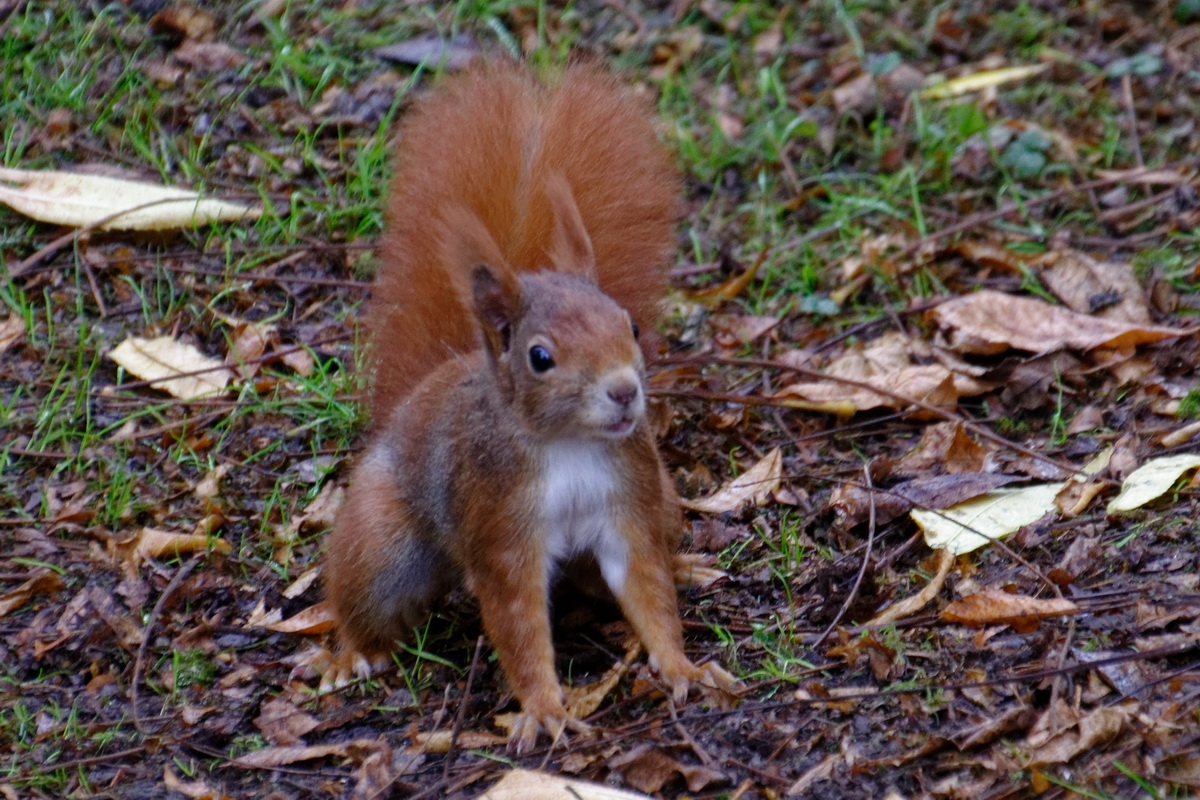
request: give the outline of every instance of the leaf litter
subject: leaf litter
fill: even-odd
[[[604,735],[536,756],[548,770],[674,797],[685,791],[736,796],[986,796],[1083,786],[1125,797],[1137,784],[1111,767],[1118,760],[1143,781],[1195,786],[1196,764],[1187,754],[1199,609],[1193,488],[1186,479],[1196,436],[1194,295],[1166,276],[1177,237],[1196,223],[1194,174],[1161,164],[1098,171],[1094,163],[1140,164],[1122,154],[1092,161],[1095,131],[1024,104],[1017,89],[1074,82],[1074,67],[1050,60],[1021,67],[987,55],[992,14],[948,9],[920,34],[940,56],[857,53],[835,31],[795,38],[796,7],[750,24],[751,9],[704,1],[677,30],[621,2],[614,48],[652,52],[645,92],[696,67],[716,40],[757,30],[745,52],[784,71],[779,106],[801,110],[787,140],[757,148],[758,114],[743,87],[703,74],[691,101],[752,164],[732,159],[687,225],[693,241],[677,284],[700,305],[671,337],[694,350],[654,387],[674,396],[664,458],[690,500],[690,547],[720,553],[722,579],[681,596],[689,648],[737,668],[750,685],[739,708],[719,712],[696,701],[674,710],[642,661],[628,662],[626,626],[564,601],[559,664]],[[475,798],[510,771],[497,760],[505,700],[492,662],[470,663],[478,629],[469,607],[440,610],[391,672],[343,691],[317,695],[293,671],[297,653],[331,624],[318,581],[320,543],[345,476],[320,465],[347,454],[313,423],[270,408],[236,412],[227,386],[303,396],[270,362],[294,346],[306,356],[288,367],[303,377],[350,353],[315,345],[363,295],[353,288],[322,293],[282,280],[230,281],[223,261],[193,244],[134,242],[80,239],[80,262],[62,254],[12,277],[21,291],[54,304],[47,318],[10,311],[0,324],[4,370],[6,489],[3,659],[21,693],[1,697],[37,723],[4,779],[39,797],[32,763],[67,758],[94,787],[120,782],[128,795],[238,796],[261,788],[262,770],[290,769],[274,787],[287,796],[442,794]],[[172,125],[202,124],[189,69],[245,100],[239,114],[255,131],[296,131],[330,113],[338,126],[377,128],[394,98],[371,107],[372,85],[396,93],[396,74],[329,88],[315,106],[285,92],[245,93],[238,64],[261,62],[263,26],[281,25],[282,4],[264,3],[223,47],[217,16],[175,5],[151,25],[130,6],[131,28],[163,37],[159,56],[134,59],[168,97],[183,99]],[[826,157],[865,174],[921,166],[928,153],[912,142],[910,97],[946,63],[963,63],[929,114],[963,114],[964,142],[938,157],[963,191],[922,196],[925,235],[885,214],[870,214],[842,249],[816,250],[831,267],[804,286],[779,280],[779,260],[813,243],[840,191]],[[58,384],[45,368],[64,357],[46,339],[82,309],[101,337],[96,353],[145,324],[186,332],[199,349],[139,378],[157,383],[125,391],[110,363],[93,375],[86,410],[107,434],[78,454],[20,410],[29,397],[52,398]],[[1077,91],[1123,102],[1122,83],[1159,88],[1157,72],[1117,51],[1160,34],[1180,77],[1196,67],[1187,43],[1095,8],[1080,20],[1098,76]],[[346,142],[311,130],[314,151],[301,158],[245,147],[220,119],[211,130],[219,170],[291,194],[314,163],[345,185]],[[908,512],[946,517],[998,495],[1017,496],[1024,513],[994,533],[970,516],[957,529],[979,548],[930,550]],[[512,10],[449,46],[432,30],[396,59],[463,58],[507,24],[515,48],[567,23]],[[144,258],[187,271],[167,319],[127,319]],[[777,177],[790,187],[767,203],[787,227],[777,240],[750,248],[743,213]],[[51,119],[32,147],[71,148],[81,162],[109,145]],[[306,244],[298,272],[351,285],[355,261]],[[1134,121],[1195,118],[1186,93],[1131,99]],[[1016,176],[1024,210],[987,207],[1001,171]],[[164,400],[160,384],[209,370],[227,380]],[[112,746],[67,737],[64,712],[112,733]],[[1147,150],[1192,136],[1182,126],[1136,142]],[[315,21],[296,42],[328,44],[332,29]],[[861,153],[850,120],[881,133]],[[1056,214],[1100,214],[1100,234]],[[127,501],[111,463],[137,470]],[[812,645],[840,607],[849,609],[826,644]],[[692,122],[666,125],[678,137],[710,135]],[[1108,465],[1089,475],[1083,469],[1112,444]],[[127,720],[155,728],[152,749]],[[1138,242],[1160,244],[1150,269]]]

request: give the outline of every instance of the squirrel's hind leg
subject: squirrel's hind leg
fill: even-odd
[[[399,489],[389,461],[372,448],[352,472],[346,500],[339,511],[329,541],[325,566],[328,601],[337,619],[337,650],[330,673],[321,684],[343,685],[353,677],[366,677],[387,668],[396,640],[404,638],[427,618],[430,606],[452,588],[457,569],[413,513]]]

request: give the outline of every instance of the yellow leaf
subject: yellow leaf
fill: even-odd
[[[913,510],[910,515],[924,531],[926,543],[933,549],[946,549],[957,555],[973,551],[995,539],[1005,536],[1055,510],[1055,498],[1066,484],[1054,482],[1013,489],[999,489],[938,512],[920,509]]]
[[[1108,513],[1127,511],[1133,510],[1157,498],[1170,489],[1183,473],[1200,465],[1200,454],[1180,454],[1177,455],[1153,459],[1132,472],[1126,478],[1118,495],[1107,506]]]
[[[195,347],[175,340],[168,336],[151,339],[131,336],[108,353],[109,357],[138,378],[152,382],[154,386],[184,400],[223,390],[232,376],[221,360],[205,356]]]
[[[257,219],[262,213],[261,207],[205,198],[193,191],[142,182],[102,176],[55,171],[36,171],[0,168],[0,201],[27,216],[45,222],[76,227],[93,226],[114,215],[120,215],[98,226],[110,230],[168,230],[202,225],[214,222]]]
[[[1048,68],[1050,64],[1038,64],[995,69],[963,75],[950,80],[933,83],[921,91],[921,96],[927,99],[942,99],[955,97],[1027,78],[1040,73]]]

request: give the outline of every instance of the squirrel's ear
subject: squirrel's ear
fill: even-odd
[[[557,271],[576,275],[593,281],[597,280],[595,258],[591,240],[585,226],[570,186],[561,174],[553,173],[548,177],[546,187],[547,196],[555,221],[554,239],[548,256]]]
[[[486,345],[493,356],[497,357],[509,348],[513,322],[520,308],[521,294],[519,283],[513,275],[505,271],[497,271],[487,264],[478,264],[471,271],[471,292],[473,308],[482,328]]]

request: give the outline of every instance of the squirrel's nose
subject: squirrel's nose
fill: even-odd
[[[610,399],[622,407],[629,407],[637,400],[640,393],[640,386],[635,382],[622,382],[607,389],[607,394]]]

